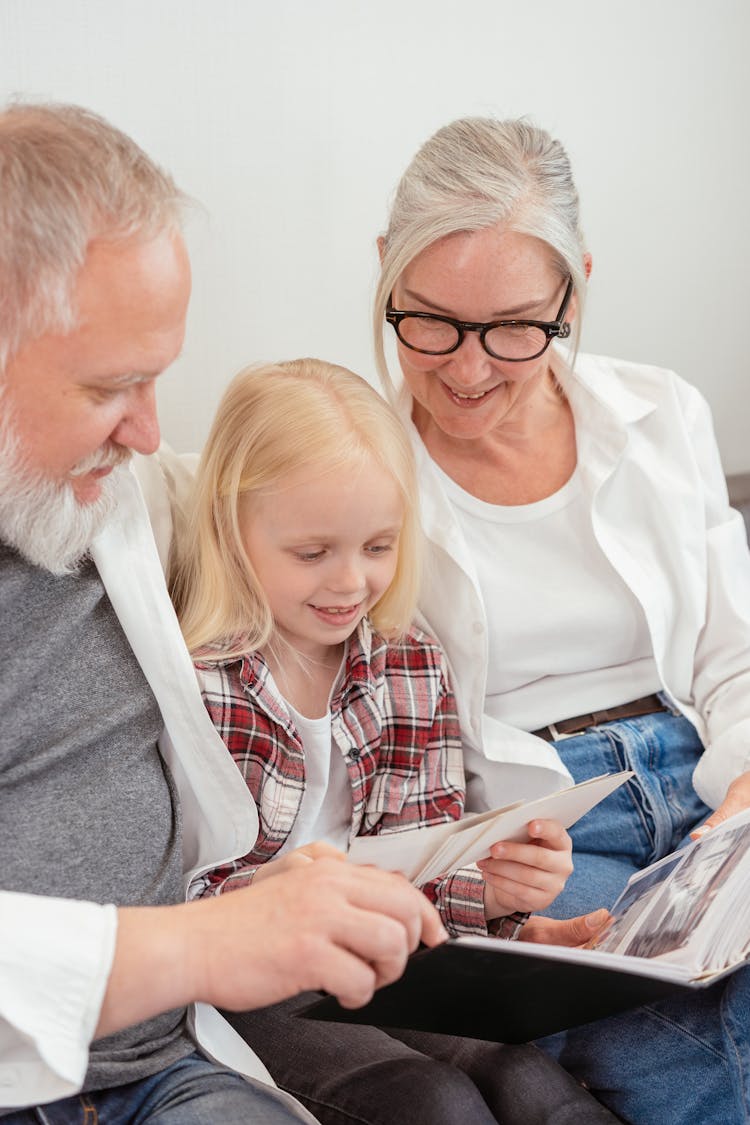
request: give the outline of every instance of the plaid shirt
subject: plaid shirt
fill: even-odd
[[[346,763],[352,794],[351,838],[442,823],[459,818],[463,813],[465,789],[460,735],[453,696],[448,685],[444,654],[436,643],[414,628],[401,642],[389,644],[364,621],[348,642],[344,670],[334,687],[331,702],[332,738]],[[198,662],[196,666],[208,712],[249,786],[259,812],[260,832],[251,853],[202,876],[196,893],[208,896],[248,884],[258,866],[274,857],[285,842],[299,812],[305,786],[303,744],[263,657],[257,652],[218,663]],[[441,877],[422,888],[437,907],[450,933],[487,933],[483,903],[484,879],[473,865]]]

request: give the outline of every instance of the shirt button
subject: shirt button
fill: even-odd
[[[354,761],[358,761],[361,757],[362,751],[358,748],[354,748],[350,750],[349,755],[350,760]]]

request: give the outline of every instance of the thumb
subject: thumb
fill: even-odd
[[[750,807],[750,771],[746,771],[738,776],[730,783],[724,799],[718,807],[707,819],[704,824],[691,832],[691,838],[698,839],[713,828],[717,827],[734,815]]]
[[[552,919],[532,914],[521,932],[520,940],[565,946],[580,946],[591,940],[609,921],[610,915],[606,909],[602,908],[586,915],[563,920]]]
[[[745,803],[739,799],[733,798],[730,792],[725,800],[706,820],[703,824],[691,831],[690,836],[691,840],[697,840],[727,820],[736,813],[743,810]]]
[[[339,849],[325,841],[316,841],[300,847],[297,851],[313,860],[323,858],[329,858],[344,861],[346,860],[346,854]]]
[[[608,910],[601,908],[591,913],[566,920],[567,930],[563,932],[564,940],[558,939],[558,944],[575,945],[582,945],[589,941],[604,927],[611,917]]]

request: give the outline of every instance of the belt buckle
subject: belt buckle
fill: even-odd
[[[547,723],[547,728],[552,735],[555,742],[567,739],[574,736],[575,732],[564,733],[559,731],[555,723]]]

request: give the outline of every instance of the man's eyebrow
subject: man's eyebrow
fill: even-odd
[[[95,381],[104,383],[115,386],[123,386],[132,385],[152,380],[158,377],[171,368],[173,364],[182,355],[182,351],[169,362],[165,368],[161,368],[151,371],[132,371],[121,373],[117,375],[108,374],[104,374],[98,377]]]
[[[113,376],[112,375],[102,376],[103,380],[112,385],[125,385],[134,384],[147,381],[156,377],[160,372],[140,372],[132,371]]]

